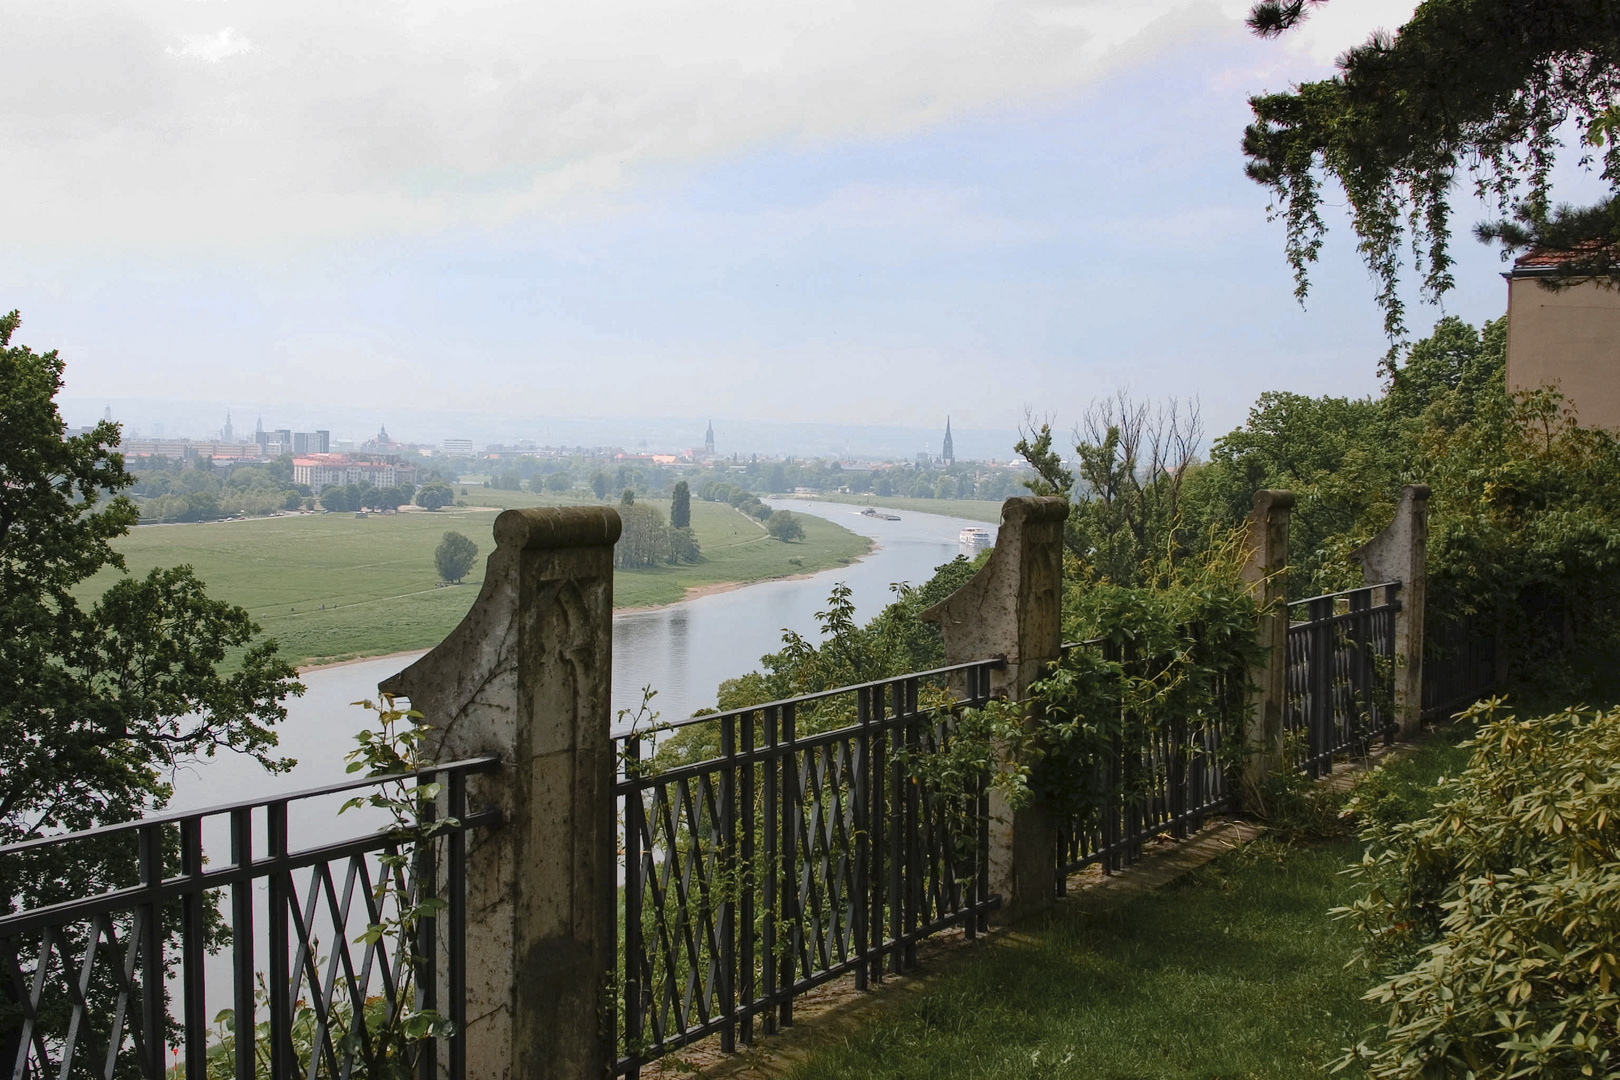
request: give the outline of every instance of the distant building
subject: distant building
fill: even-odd
[[[476,450],[472,439],[445,439],[442,444],[443,451],[448,454],[472,454]]]
[[[954,450],[949,415],[948,417],[942,446],[941,461],[948,466],[954,465]]]
[[[1552,385],[1560,389],[1582,425],[1620,431],[1620,291],[1591,281],[1554,290],[1541,284],[1568,253],[1532,252],[1518,259],[1511,272],[1504,275],[1509,287],[1506,380],[1509,391]]]
[[[707,455],[712,457],[715,453],[715,438],[712,424],[712,420],[709,420],[705,437],[704,452]]]
[[[221,431],[221,441],[229,443],[234,441],[234,434],[230,411],[227,410],[225,421]]]
[[[373,450],[390,453],[402,448],[403,444],[398,443],[389,436],[384,425],[380,425],[378,435],[365,443],[361,449]]]
[[[127,458],[160,457],[182,460],[205,458],[220,460],[255,461],[261,458],[260,448],[253,443],[217,441],[195,441],[186,439],[141,438],[129,437],[121,440],[117,450]]]
[[[329,431],[322,430],[313,432],[292,432],[292,447],[291,452],[295,455],[324,454],[331,452],[331,440]]]
[[[392,487],[407,483],[415,484],[416,468],[387,457],[378,460],[352,457],[346,454],[314,453],[293,458],[292,482],[307,485],[316,496],[327,486],[366,483],[379,488]]]

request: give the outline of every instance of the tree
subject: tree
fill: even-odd
[[[1181,496],[1203,429],[1197,404],[1184,405],[1173,398],[1155,409],[1122,393],[1091,403],[1076,433],[1075,470],[1068,469],[1055,449],[1049,423],[1028,422],[1016,449],[1037,473],[1026,485],[1034,494],[1069,497],[1075,504],[1065,526],[1065,545],[1080,562],[1084,577],[1127,587],[1140,585],[1152,568],[1186,555],[1191,537],[1181,509]]]
[[[681,480],[674,487],[671,505],[670,520],[671,525],[678,529],[687,529],[690,525],[691,512],[690,501],[690,489],[687,481]]]
[[[83,584],[104,568],[125,569],[111,542],[136,522],[136,508],[121,492],[135,481],[116,452],[120,428],[104,421],[85,434],[67,437],[56,405],[64,364],[54,351],[39,354],[9,342],[20,321],[16,311],[0,318],[0,843],[134,819],[164,806],[172,790],[166,778],[176,766],[226,749],[251,755],[272,772],[294,764],[273,754],[285,698],[303,693],[294,671],[241,608],[213,600],[189,567],[153,570],[143,578],[120,577],[88,609],[79,600]],[[0,872],[0,902],[49,902],[83,894],[121,873],[112,851],[98,853],[93,845],[82,854],[52,862],[13,856]],[[232,674],[220,669],[232,656]]]
[[[1425,296],[1433,301],[1452,288],[1449,199],[1458,170],[1466,164],[1478,195],[1491,199],[1508,219],[1476,227],[1478,238],[1502,243],[1504,256],[1532,245],[1569,253],[1552,285],[1595,279],[1619,284],[1620,197],[1587,208],[1553,207],[1550,180],[1561,126],[1572,119],[1582,129],[1583,163],[1601,150],[1602,175],[1616,192],[1620,183],[1620,9],[1610,0],[1425,0],[1395,36],[1379,34],[1341,57],[1338,77],[1250,98],[1255,119],[1242,140],[1249,176],[1272,191],[1287,226],[1286,252],[1302,300],[1327,228],[1320,214],[1322,180],[1329,175],[1342,185],[1391,339],[1404,334],[1403,306],[1396,290],[1401,251],[1408,229]],[[1273,36],[1298,23],[1319,0],[1266,0],[1253,8],[1249,25],[1261,36]]]
[[[357,497],[348,485],[334,484],[322,489],[319,499],[322,508],[334,512],[348,512],[358,508]]]
[[[478,552],[476,544],[464,535],[454,531],[446,531],[435,551],[435,564],[441,579],[447,582],[460,583],[472,568]]]
[[[797,516],[788,511],[783,510],[773,512],[766,522],[767,532],[774,538],[782,542],[801,541],[804,537],[804,529]]]
[[[448,484],[441,480],[433,480],[423,485],[416,493],[415,500],[417,505],[431,511],[436,511],[454,502],[455,496],[454,490]]]
[[[609,485],[609,479],[604,472],[598,471],[591,478],[591,488],[597,499],[602,500],[606,498]]]
[[[673,561],[674,550],[672,536],[675,532],[666,525],[662,513],[657,507],[645,504],[627,504],[619,508],[622,527],[621,536],[614,549],[614,566],[623,569],[649,567],[661,563]]]
[[[635,505],[635,493],[633,489],[627,487],[622,491],[620,502],[621,506],[626,507]]]

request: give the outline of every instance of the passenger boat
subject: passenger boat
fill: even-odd
[[[974,527],[964,527],[959,534],[959,542],[964,546],[975,551],[993,546],[990,535],[987,529]]]

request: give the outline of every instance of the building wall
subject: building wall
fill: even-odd
[[[1509,390],[1533,389],[1543,385],[1554,385],[1566,396],[1582,425],[1620,430],[1620,291],[1588,283],[1557,291],[1543,288],[1533,276],[1516,274],[1509,279],[1507,382]]]

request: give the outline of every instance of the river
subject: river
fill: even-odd
[[[757,669],[759,656],[779,649],[784,628],[817,639],[816,612],[824,610],[832,585],[842,581],[850,586],[859,621],[867,620],[892,599],[891,583],[923,584],[938,566],[964,552],[957,539],[963,526],[986,527],[994,537],[995,527],[946,516],[903,512],[898,522],[862,517],[857,506],[808,500],[767,500],[771,506],[821,516],[877,541],[876,550],[858,562],[798,579],[765,582],[652,610],[616,613],[614,620],[612,699],[615,711],[637,707],[644,685],[658,690],[653,706],[668,720],[714,705],[719,682]],[[371,715],[351,703],[376,696],[377,683],[411,663],[420,653],[348,664],[304,673],[305,695],[287,702],[288,718],[279,728],[282,753],[299,760],[291,774],[272,777],[251,760],[229,753],[177,772],[171,809],[191,809],[322,785],[344,779],[344,757]]]

